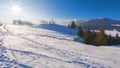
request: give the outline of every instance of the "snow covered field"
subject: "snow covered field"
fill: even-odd
[[[29,68],[119,68],[120,66],[120,46],[105,46],[97,47],[84,44],[73,41],[72,40],[74,36],[74,32],[72,36],[63,33],[59,33],[59,32],[46,29],[42,27],[37,28],[37,27],[24,26],[16,25],[5,24],[2,26],[0,26],[0,68],[8,67]],[[109,33],[113,33],[115,32],[111,32]],[[67,32],[67,31],[68,30],[64,31]]]

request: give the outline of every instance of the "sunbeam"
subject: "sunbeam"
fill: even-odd
[[[9,8],[12,12],[14,14],[21,14],[19,13],[23,12],[23,7],[21,3],[21,0],[10,0],[10,3]]]

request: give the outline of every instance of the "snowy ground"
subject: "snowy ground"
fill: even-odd
[[[41,27],[37,28],[28,26],[10,25],[11,24],[7,25],[5,24],[2,26],[0,26],[0,68],[6,67],[10,68],[8,67],[29,68],[119,68],[120,66],[120,46],[108,46],[110,47],[105,46],[97,47],[84,44],[73,41],[72,40],[74,36],[71,36],[66,34],[60,33],[56,31],[52,31]]]

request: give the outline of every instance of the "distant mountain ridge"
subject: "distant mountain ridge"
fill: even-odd
[[[116,20],[108,18],[100,18],[96,19],[89,19],[77,20],[75,21],[76,25],[79,25],[77,26],[82,25],[80,26],[85,27],[90,26],[92,30],[93,29],[99,29],[99,26],[102,25],[103,25],[106,30],[115,30],[113,29],[120,31],[120,20]]]

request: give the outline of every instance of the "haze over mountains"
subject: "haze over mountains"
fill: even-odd
[[[96,19],[87,19],[79,20],[75,20],[76,25],[82,25],[80,26],[85,27],[90,26],[91,29],[99,29],[100,24],[101,25],[105,27],[104,28],[107,30],[114,30],[114,29],[118,31],[120,31],[120,20],[116,20],[108,18],[98,18]],[[68,21],[65,23],[70,23],[72,21]]]

